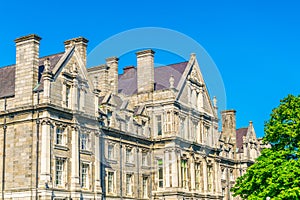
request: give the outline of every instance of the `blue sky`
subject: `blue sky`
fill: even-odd
[[[90,39],[88,52],[96,47],[99,43],[112,36],[126,30],[143,27],[159,27],[171,29],[182,33],[192,38],[204,47],[217,66],[223,79],[226,91],[227,101],[227,108],[237,109],[237,127],[247,126],[249,121],[253,121],[258,136],[263,136],[263,125],[274,107],[278,106],[280,100],[288,94],[299,94],[300,50],[300,29],[299,25],[300,15],[300,4],[296,1],[221,1],[160,1],[156,0],[148,1],[73,1],[28,1],[20,2],[6,1],[0,5],[1,30],[0,35],[0,67],[15,63],[15,48],[13,40],[18,37],[32,33],[36,33],[42,37],[40,55],[42,56],[64,51],[63,41],[79,36],[83,36]],[[159,63],[172,63],[171,56],[159,56]],[[120,65],[128,65],[136,63],[125,63],[131,59],[124,59]]]

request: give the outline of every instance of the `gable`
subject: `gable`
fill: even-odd
[[[217,117],[217,113],[215,113],[209,94],[198,63],[196,57],[192,53],[192,55],[182,76],[177,86],[178,93],[177,98],[178,101],[188,106],[190,106],[196,108],[200,111],[204,111],[212,116],[213,116]],[[202,98],[200,95],[202,92]]]
[[[60,76],[63,74],[70,76],[76,76],[79,81],[88,83],[84,85],[92,92],[94,89],[93,83],[90,79],[85,65],[80,56],[80,55],[75,46],[74,46],[64,53],[60,59],[56,64],[52,71],[54,79],[54,81]]]

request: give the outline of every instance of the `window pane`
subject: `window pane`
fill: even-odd
[[[161,117],[159,114],[157,117],[156,115],[157,125],[157,135],[162,135],[162,130]]]

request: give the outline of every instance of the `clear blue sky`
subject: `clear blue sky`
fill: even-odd
[[[28,0],[16,2],[12,1],[1,2],[0,11],[1,28],[0,35],[0,66],[15,63],[15,48],[13,40],[18,37],[31,33],[36,33],[43,38],[40,51],[41,56],[63,51],[63,41],[78,36],[83,36],[89,39],[89,52],[102,41],[116,34],[126,30],[141,27],[160,27],[172,29],[188,35],[202,45],[210,55],[219,69],[225,85],[227,98],[227,107],[237,109],[237,127],[243,127],[248,125],[249,120],[253,121],[258,136],[263,136],[263,124],[269,117],[271,110],[279,104],[279,100],[289,94],[299,94],[300,50],[300,3],[293,1],[223,1],[160,1],[156,0],[148,1],[75,1],[32,1]],[[168,64],[173,61],[163,61]],[[124,63],[125,66],[132,63]]]

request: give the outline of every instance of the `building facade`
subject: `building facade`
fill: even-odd
[[[196,56],[192,53],[188,61],[154,68],[154,50],[144,50],[136,53],[137,65],[125,67],[122,74],[118,74],[118,58],[114,57],[107,58],[105,64],[86,69],[87,49],[88,40],[82,37],[71,39],[64,42],[65,52],[39,58],[40,37],[33,34],[16,39],[16,64],[0,68],[0,182],[2,199],[167,199],[234,199],[229,191],[238,176],[242,175],[260,153],[261,145],[255,134],[252,121],[247,128],[236,129],[236,116],[234,110],[222,111],[222,132],[219,131],[217,100],[209,96]]]

